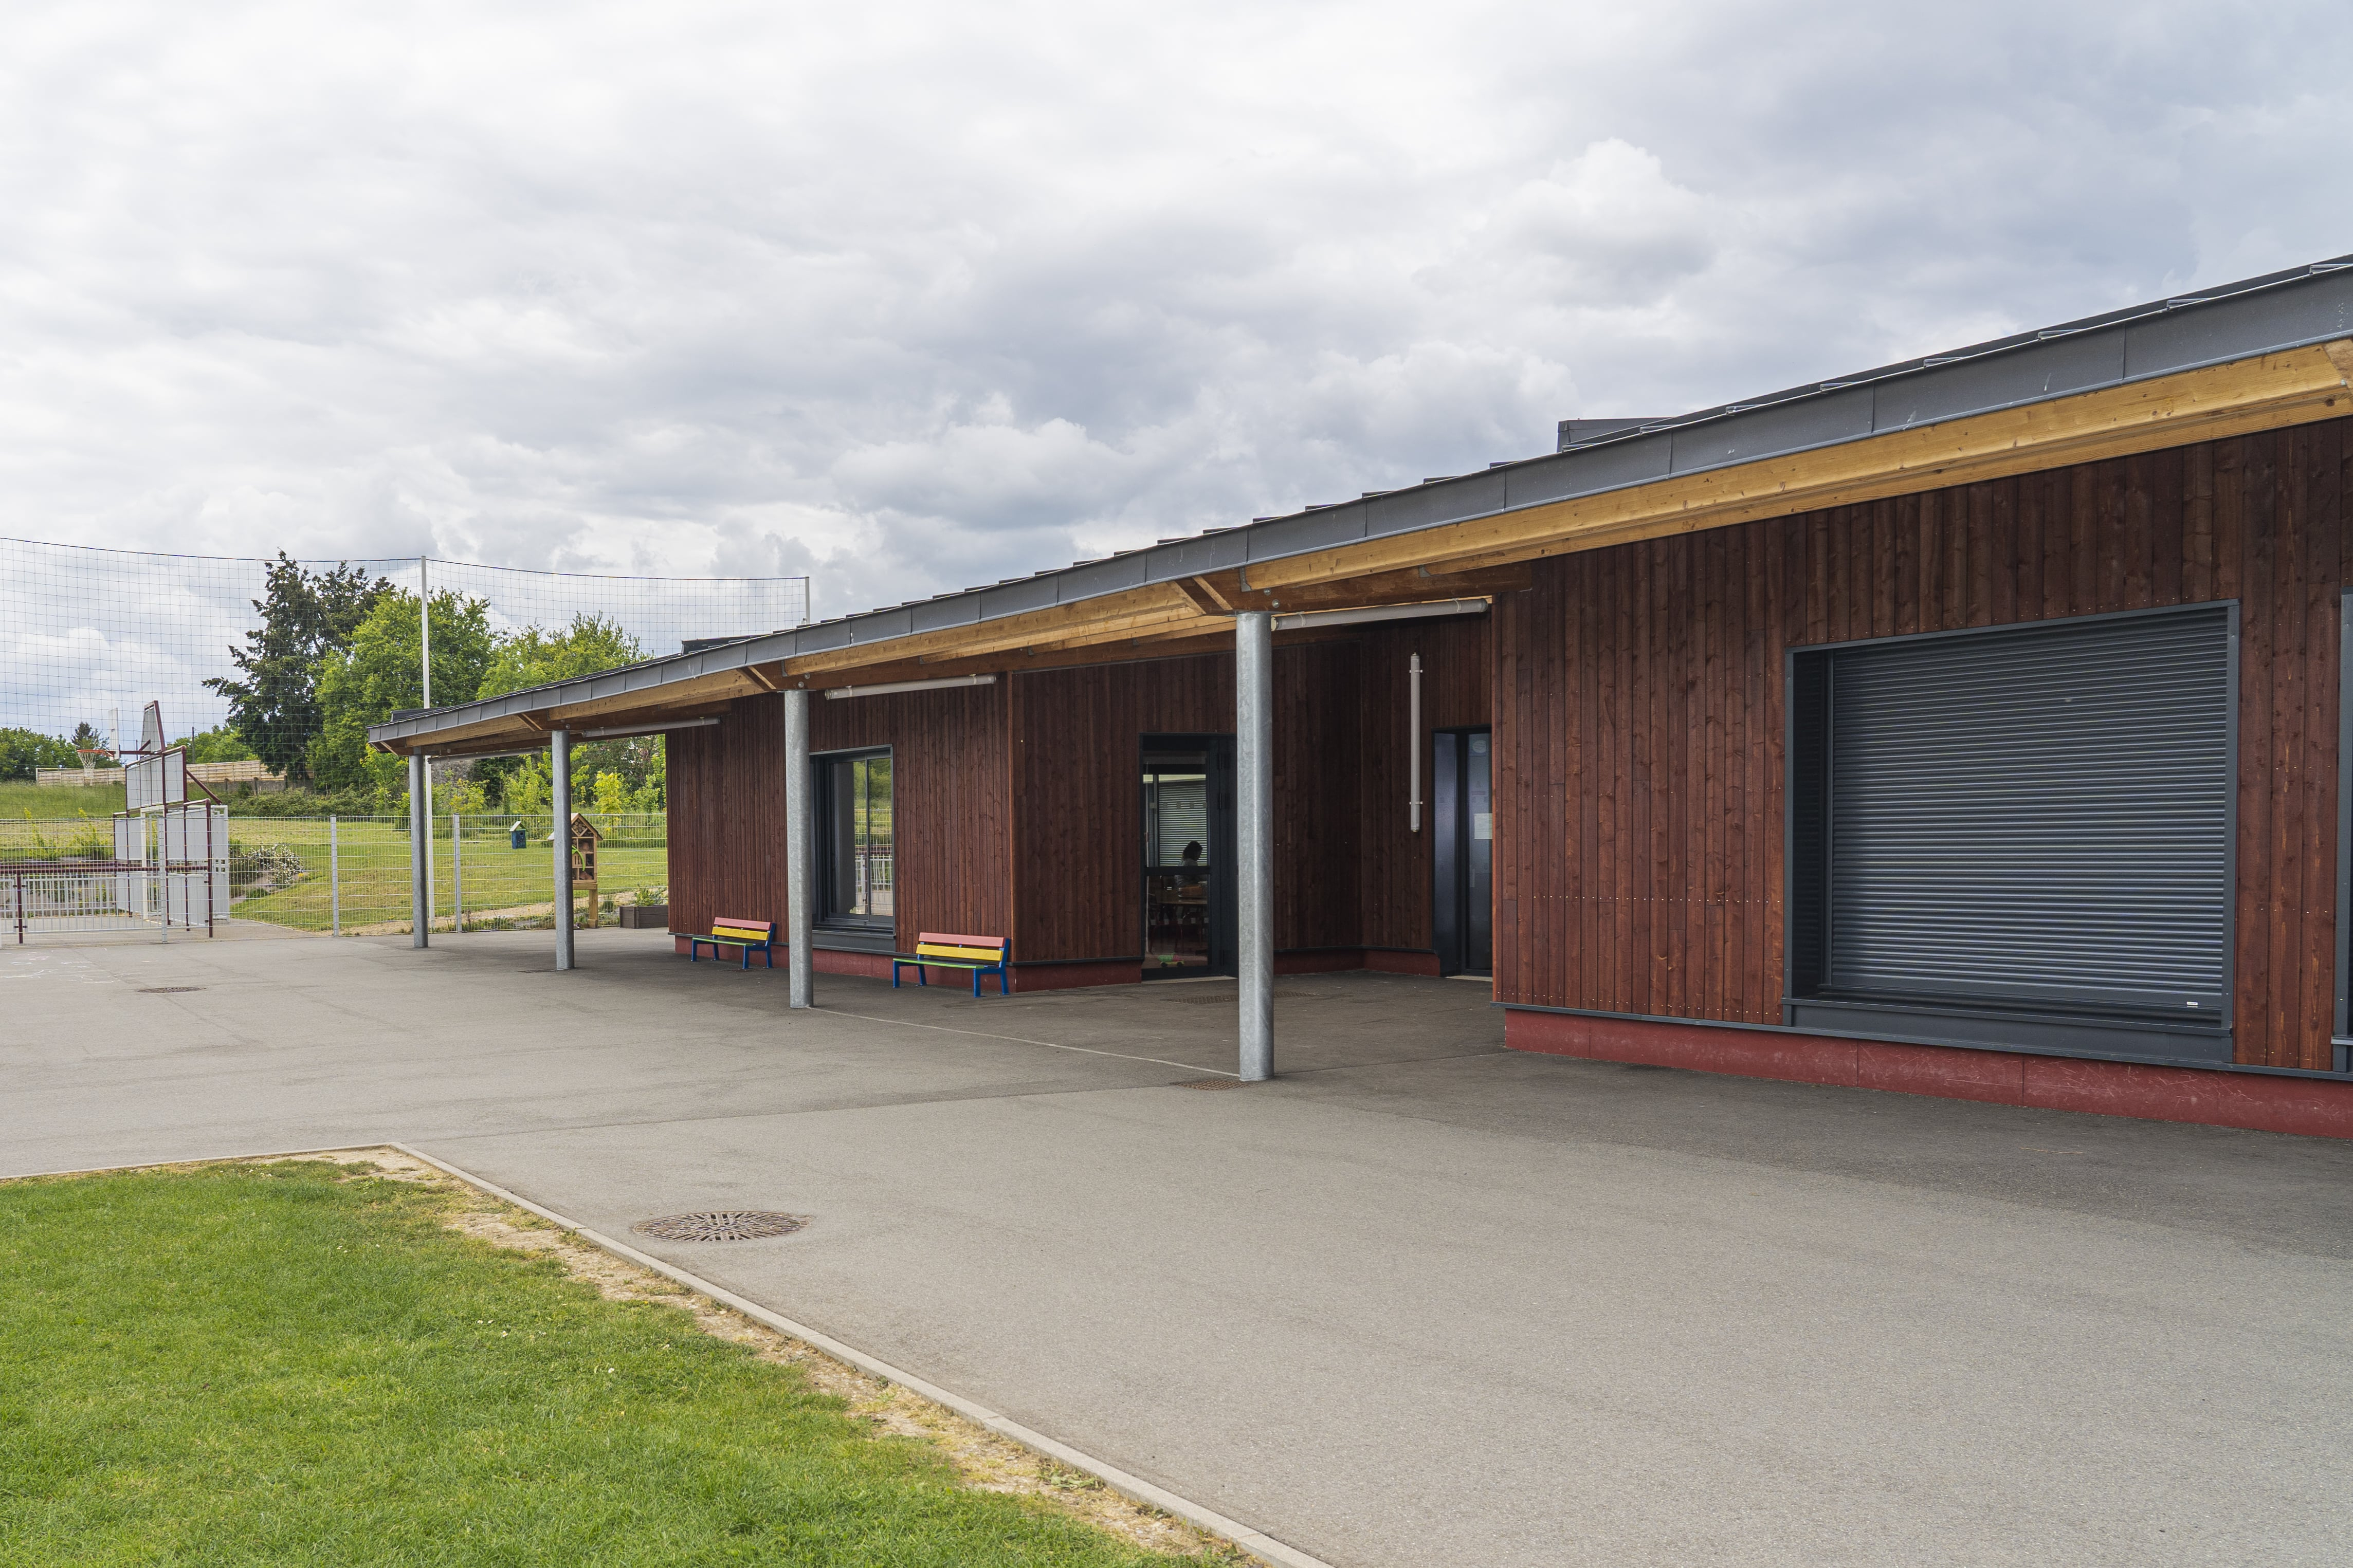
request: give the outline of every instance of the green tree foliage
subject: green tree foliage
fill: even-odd
[[[323,789],[346,791],[371,789],[386,805],[406,795],[404,759],[368,752],[365,731],[397,711],[424,706],[417,598],[402,591],[385,589],[352,636],[347,647],[330,653],[322,665],[316,691],[322,723],[306,759],[310,773]],[[433,696],[437,706],[472,701],[480,695],[497,647],[483,602],[442,591],[432,596]]]
[[[265,599],[252,602],[262,622],[230,656],[242,673],[240,679],[212,678],[204,684],[230,700],[230,726],[265,763],[299,784],[309,779],[309,753],[324,722],[320,688],[326,660],[344,647],[391,588],[385,579],[369,580],[361,568],[343,566],[313,574],[281,552],[269,569]]]
[[[480,689],[480,695],[487,698],[551,683],[578,679],[638,661],[645,657],[639,645],[616,622],[598,615],[578,614],[565,630],[550,633],[533,626],[502,637]]]
[[[173,744],[185,749],[187,762],[193,763],[252,760],[256,754],[251,746],[229,728],[222,727],[191,735]]]
[[[77,765],[79,761],[71,742],[21,728],[0,729],[0,781],[31,781],[37,768],[64,768]]]
[[[579,613],[562,631],[549,632],[534,626],[502,637],[480,692],[484,698],[589,676],[644,658],[643,647],[616,622],[601,616]],[[626,810],[661,810],[661,755],[659,737],[574,745],[572,752],[575,808],[588,809],[595,781],[606,771],[619,776]],[[552,797],[552,780],[545,758],[536,759],[491,759],[476,765],[473,776],[502,799],[502,809],[518,812],[547,810]]]

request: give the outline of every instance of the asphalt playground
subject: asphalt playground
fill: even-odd
[[[578,971],[553,973],[546,932],[405,938],[30,946],[0,952],[0,1175],[401,1141],[615,1237],[651,1215],[723,1205],[808,1215],[800,1234],[754,1243],[634,1245],[1334,1564],[2337,1563],[2353,1531],[2353,1144],[1567,1060],[1509,1052],[1482,985],[1353,973],[1280,981],[1275,1081],[1201,1089],[1234,1067],[1232,984],[1207,981],[990,998],[818,975],[817,1012],[787,1011],[783,972],[687,963],[658,932],[582,931]]]

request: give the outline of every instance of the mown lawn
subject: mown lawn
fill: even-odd
[[[0,1183],[0,1562],[11,1564],[1136,1564],[1170,1562],[1017,1498],[964,1489],[927,1443],[868,1436],[797,1372],[699,1331],[681,1308],[606,1300],[552,1259],[503,1251],[443,1228],[448,1195],[318,1162]]]
[[[548,828],[543,817],[532,828],[524,850],[512,849],[503,833],[477,833],[470,820],[460,857],[452,857],[447,817],[438,820],[434,853],[435,910],[446,921],[451,911],[461,868],[465,906],[473,912],[552,901],[552,847],[541,840]],[[345,929],[409,918],[409,843],[402,824],[388,818],[348,818],[335,825],[335,861],[341,889],[341,921]],[[231,818],[231,842],[241,853],[261,845],[281,846],[300,859],[304,873],[299,880],[235,903],[234,916],[322,931],[330,928],[332,913],[327,824],[311,819]],[[660,886],[668,881],[668,850],[658,843],[607,845],[599,857],[599,893],[608,899],[643,886]]]

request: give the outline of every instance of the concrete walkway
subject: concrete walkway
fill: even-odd
[[[654,932],[583,931],[581,972],[551,973],[545,932],[375,941],[24,949],[0,956],[0,1174],[402,1139],[615,1235],[647,1216],[713,1205],[779,1207],[816,1217],[798,1237],[703,1247],[631,1239],[716,1281],[1337,1564],[2334,1563],[2353,1534],[2342,1460],[2353,1435],[2353,1146],[1506,1054],[1482,987],[1383,975],[1314,975],[1278,985],[1278,1080],[1220,1091],[1175,1087],[1233,1067],[1231,984],[1213,981],[987,1000],[819,976],[820,1014],[787,1015],[782,973],[686,964]]]

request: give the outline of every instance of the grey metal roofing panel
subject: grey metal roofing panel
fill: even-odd
[[[1795,397],[1768,406],[1735,412],[1721,418],[1674,430],[1672,470],[1679,475],[1864,437],[1872,434],[1873,393],[1865,386]]]
[[[1252,562],[1270,560],[1360,541],[1366,536],[1366,503],[1359,500],[1341,503],[1251,525],[1246,531],[1248,559]]]
[[[1039,580],[1051,585],[1054,595],[1052,602],[1068,603],[1142,586],[1147,582],[1148,552],[1134,552],[1069,568]]]
[[[982,621],[1050,607],[1058,603],[1058,590],[1052,574],[1042,574],[975,591],[971,595],[976,601],[976,619]]]
[[[910,607],[911,624],[917,633],[944,629],[973,624],[979,616],[979,605],[976,597],[966,594],[959,594],[916,605]]]
[[[1671,432],[1628,437],[1578,451],[1576,461],[1531,461],[1503,468],[1511,509],[1634,486],[1668,477],[1672,470],[1675,439]]]
[[[896,606],[642,666],[649,685],[902,635],[966,625],[1156,582],[1295,555],[1351,542],[1638,485],[1668,476],[1724,466],[2353,335],[2353,258],[2342,258],[2008,337],[1609,434],[1472,476],[1452,478],[1143,550],[908,606]],[[393,739],[518,711],[585,700],[578,682],[372,727],[372,739]]]
[[[907,605],[872,612],[854,620],[855,642],[865,643],[884,640],[910,635],[914,629],[913,609]]]
[[[1510,505],[1506,470],[1499,469],[1395,491],[1366,502],[1367,537],[1386,536],[1501,511]]]
[[[2126,330],[2126,378],[2156,375],[2246,356],[2249,343],[2285,346],[2345,336],[2353,331],[2353,268],[2324,276],[2305,288],[2275,289],[2178,307],[2161,316],[2135,323]]]
[[[1873,385],[1874,429],[1883,432],[2021,404],[2049,399],[2120,382],[2124,377],[2125,345],[2122,332],[2109,330],[2051,340],[2033,354],[1994,354],[1938,366],[1933,374],[1915,374],[1889,379]]]

